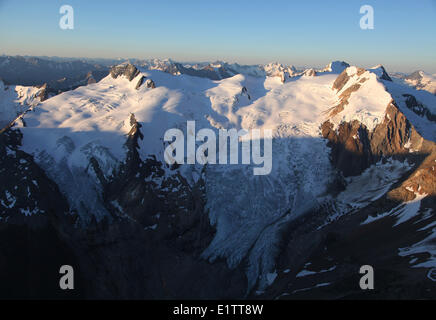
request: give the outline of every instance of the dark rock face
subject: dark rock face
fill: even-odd
[[[0,298],[4,299],[51,298],[73,299],[83,297],[84,291],[82,284],[78,285],[76,290],[67,292],[59,289],[59,268],[63,265],[76,265],[75,276],[81,284],[81,273],[77,262],[77,258],[71,247],[68,238],[69,231],[74,228],[74,217],[70,215],[67,202],[56,186],[34,162],[32,157],[17,149],[21,139],[21,133],[16,130],[8,130],[0,135],[0,284]]]
[[[340,169],[345,176],[351,176],[359,174],[373,163],[370,145],[366,128],[357,121],[353,121],[352,123],[342,123],[337,130],[333,130],[333,124],[327,121],[322,126],[322,133],[323,137],[329,140],[329,145],[332,149],[331,154],[331,159],[335,166]]]
[[[410,139],[412,145],[419,145],[423,139],[416,131],[406,118],[392,101],[387,107],[385,119],[381,124],[377,125],[373,132],[369,132],[365,126],[356,121],[349,123],[342,123],[338,126],[337,130],[333,130],[333,126],[331,122],[327,121],[323,124],[321,129],[323,137],[329,140],[332,151],[332,162],[342,171],[345,176],[355,175],[359,174],[371,165],[377,162],[383,157],[392,156],[396,156],[408,153],[409,149],[404,147]]]
[[[201,259],[201,254],[213,238],[216,231],[210,224],[205,204],[205,181],[202,175],[194,185],[188,183],[179,173],[176,166],[170,168],[153,157],[144,160],[139,157],[140,140],[147,139],[135,117],[131,113],[130,122],[131,128],[125,144],[127,155],[119,170],[109,177],[102,175],[98,162],[91,159],[91,165],[101,183],[103,201],[111,216],[97,223],[94,219],[86,228],[77,227],[77,216],[70,212],[67,202],[56,186],[33,161],[32,157],[17,148],[21,140],[20,131],[9,129],[0,134],[0,287],[0,298],[177,299],[239,299],[245,297],[248,282],[242,266],[231,271],[223,261],[211,263]],[[417,231],[425,225],[417,219],[396,229],[392,228],[393,218],[385,218],[378,224],[362,226],[361,222],[369,216],[389,211],[403,201],[412,200],[416,191],[420,190],[430,195],[423,203],[423,211],[435,207],[436,184],[434,165],[436,158],[435,143],[423,140],[393,102],[388,105],[385,120],[370,133],[360,122],[342,123],[335,131],[329,120],[322,125],[322,135],[330,141],[333,163],[346,175],[355,175],[385,156],[410,157],[407,141],[412,149],[419,150],[413,171],[404,176],[388,195],[366,207],[323,228],[323,224],[334,210],[334,204],[327,203],[297,219],[285,227],[277,265],[278,277],[260,298],[361,298],[369,296],[358,288],[359,275],[358,270],[361,265],[370,264],[377,269],[377,291],[371,293],[371,298],[432,298],[436,294],[434,285],[427,281],[423,269],[410,269],[409,259],[398,257],[398,249],[425,239],[426,233]],[[73,265],[75,272],[77,290],[64,292],[58,289],[59,267],[66,264]],[[297,273],[305,268],[310,261],[311,271],[320,273],[311,277],[296,277]],[[155,86],[152,80],[141,77],[140,82],[151,88]],[[135,70],[126,68],[120,73],[134,78]],[[334,85],[342,89],[346,75]],[[319,283],[332,283],[327,288],[315,288]],[[20,211],[23,207],[34,214],[27,216]],[[248,91],[245,87],[240,91],[250,99]],[[248,298],[259,298],[252,293]],[[435,215],[428,223],[436,221]],[[347,101],[348,92],[342,98]],[[335,268],[330,272],[319,272]]]
[[[436,122],[436,115],[432,114],[424,105],[416,100],[415,96],[414,96],[410,94],[403,94],[403,95],[406,99],[405,103],[408,108],[418,115],[426,118],[431,121]]]
[[[335,61],[330,64],[330,66],[331,72],[338,73],[340,73],[347,68],[351,66],[347,63],[343,61]]]
[[[40,87],[41,89],[38,95],[38,98],[39,96],[41,102],[42,102],[48,99],[48,86],[46,82],[45,84]]]
[[[327,220],[328,213],[336,210],[327,204],[293,222],[287,230],[289,237],[284,239],[283,248],[277,264],[278,276],[274,283],[261,297],[269,299],[389,299],[433,299],[436,294],[434,283],[428,279],[428,268],[411,268],[412,257],[404,257],[398,255],[399,248],[407,248],[432,236],[432,230],[427,226],[436,222],[436,215],[427,215],[428,210],[436,207],[436,144],[421,137],[392,101],[387,107],[385,120],[371,132],[357,121],[340,124],[336,130],[332,130],[333,126],[328,120],[322,126],[322,134],[329,142],[332,152],[332,163],[346,175],[357,175],[369,166],[389,155],[412,164],[412,169],[401,177],[399,182],[385,195],[367,206],[341,218],[324,227],[316,227]],[[429,195],[421,202],[417,214],[412,219],[394,227],[397,220],[395,216],[389,215],[369,224],[361,224],[369,217],[374,217],[387,212],[396,212],[405,201],[410,201],[416,199],[416,193]],[[378,273],[378,282],[376,290],[365,292],[359,289],[359,268],[366,264],[373,266]],[[421,253],[413,257],[418,263],[426,261],[427,253]],[[304,270],[307,276],[297,275]],[[410,149],[414,150],[413,154],[409,153]],[[429,231],[423,233],[423,228]]]
[[[386,80],[387,81],[391,81],[392,83],[392,79],[391,78],[383,66],[380,66],[380,67],[382,71],[382,76],[381,74],[380,79]]]
[[[135,87],[136,90],[138,90],[142,84],[143,84],[145,80],[145,76],[141,76],[141,77],[138,81]]]
[[[130,64],[122,64],[124,65],[120,65],[113,67],[110,71],[110,75],[115,79],[123,75],[130,81],[132,81],[135,77],[139,75],[139,71],[134,65]]]

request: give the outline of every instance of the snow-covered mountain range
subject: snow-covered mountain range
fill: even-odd
[[[435,225],[436,167],[436,96],[432,94],[426,76],[405,78],[411,85],[393,80],[383,66],[366,69],[336,61],[321,69],[298,70],[294,67],[275,63],[253,66],[224,63],[188,64],[156,59],[123,63],[113,67],[104,78],[56,95],[47,95],[45,87],[28,87],[0,84],[0,146],[2,182],[0,186],[0,232],[18,239],[29,227],[38,226],[43,232],[34,231],[35,241],[53,242],[66,250],[86,281],[81,294],[88,297],[238,298],[260,296],[266,298],[307,297],[359,297],[354,278],[360,265],[372,264],[383,273],[399,275],[398,283],[382,280],[378,298],[398,295],[398,289],[411,287],[404,297],[435,296],[433,271],[436,266]],[[186,121],[195,121],[197,129],[272,129],[272,172],[267,176],[253,176],[251,165],[169,165],[163,160],[167,143],[163,138],[167,129],[178,128],[186,134]],[[46,260],[55,263],[67,258],[61,255]],[[45,267],[41,261],[36,269]],[[5,250],[0,255],[10,257]]]

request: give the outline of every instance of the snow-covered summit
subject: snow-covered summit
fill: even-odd
[[[332,62],[328,64],[325,68],[320,71],[323,72],[330,72],[338,74],[342,73],[346,68],[350,67],[351,66],[347,63],[343,61],[332,61]]]

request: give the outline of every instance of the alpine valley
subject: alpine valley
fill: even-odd
[[[277,63],[248,66],[223,62],[203,63],[180,63],[169,60],[93,61],[66,61],[41,58],[0,56],[0,167],[0,298],[170,299],[343,299],[366,298],[423,299],[436,297],[436,114],[435,77],[420,71],[411,75],[388,73],[382,65],[366,69],[336,61],[321,69],[304,69]],[[272,169],[269,175],[252,175],[256,164],[198,164],[168,165],[164,160],[164,152],[169,143],[163,138],[167,129],[176,128],[186,133],[187,121],[195,121],[197,128],[219,129],[272,129]],[[59,291],[59,267],[70,264],[74,269],[75,290]],[[362,265],[371,265],[375,272],[375,290],[361,290],[359,269]]]

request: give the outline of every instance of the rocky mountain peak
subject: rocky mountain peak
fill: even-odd
[[[127,64],[123,64],[116,66],[112,67],[110,71],[110,75],[115,79],[121,76],[125,76],[129,81],[132,81],[135,77],[139,75],[139,70],[133,65],[129,63],[125,63]]]
[[[347,68],[351,66],[347,63],[343,61],[333,61],[325,67],[322,71],[323,72],[329,72],[336,73],[340,74]]]
[[[384,67],[381,65],[376,65],[378,66],[368,69],[369,71],[375,73],[379,79],[380,79],[392,82],[392,80],[391,78]]]
[[[405,77],[405,79],[410,80],[418,80],[418,81],[422,79],[423,77],[424,72],[419,70],[420,71],[416,71]]]
[[[304,76],[313,77],[317,75],[316,71],[312,68],[310,69],[305,70],[303,74]]]

